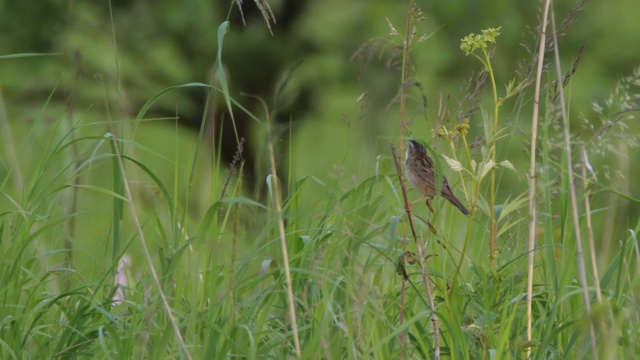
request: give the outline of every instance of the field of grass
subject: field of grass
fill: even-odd
[[[104,103],[87,108],[74,106],[71,95],[63,107],[54,106],[57,89],[27,112],[36,114],[34,123],[13,117],[0,91],[0,359],[94,358],[115,359],[220,359],[224,358],[273,359],[632,359],[640,356],[640,254],[637,188],[633,179],[640,128],[634,121],[640,106],[640,67],[623,79],[612,79],[609,100],[592,106],[597,118],[583,121],[571,111],[572,65],[556,62],[563,49],[555,40],[551,13],[542,12],[540,21],[549,18],[546,34],[533,43],[529,71],[513,75],[513,83],[497,84],[491,57],[500,50],[501,28],[480,29],[462,40],[461,48],[481,69],[458,108],[432,112],[430,118],[418,111],[423,93],[411,62],[412,51],[430,41],[429,36],[402,29],[415,29],[423,16],[410,0],[404,25],[389,22],[391,36],[399,45],[398,93],[389,112],[395,131],[386,138],[369,139],[345,126],[338,131],[304,128],[298,133],[274,131],[265,112],[250,114],[264,134],[266,177],[255,180],[263,185],[260,196],[248,188],[241,162],[222,164],[218,150],[199,135],[185,130],[172,121],[147,115],[155,103],[187,88],[217,93],[234,114],[249,112],[232,98],[222,67],[217,66],[210,84],[192,83],[159,91],[140,109],[128,109],[120,88],[102,96]],[[467,217],[440,196],[432,200],[432,212],[407,183],[402,165],[408,138],[416,138],[430,148],[439,174],[446,174],[456,196],[473,211]],[[314,138],[333,142],[338,156],[314,152]],[[228,22],[218,26],[218,65],[223,62]],[[1,55],[0,61],[31,57],[35,54]],[[366,142],[385,143],[380,152]]]

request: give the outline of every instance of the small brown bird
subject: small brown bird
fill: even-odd
[[[435,179],[436,181],[435,168],[433,161],[428,155],[425,147],[415,140],[409,140],[406,154],[405,165],[405,172],[408,179],[412,186],[430,200],[435,195],[436,189]],[[443,182],[441,188],[441,196],[445,198],[459,209],[464,215],[469,215],[469,211],[453,193],[445,176],[442,176]]]

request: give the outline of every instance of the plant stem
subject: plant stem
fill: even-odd
[[[536,154],[537,136],[541,82],[546,39],[546,26],[548,19],[548,15],[550,4],[550,0],[546,0],[541,27],[541,34],[540,39],[535,82],[531,142],[529,177],[529,216],[530,220],[529,225],[528,258],[528,273],[527,296],[527,342],[532,341],[532,307],[533,285],[534,250],[535,246],[536,212],[535,198],[536,192],[536,181],[535,177],[536,169]],[[527,358],[530,358],[530,354],[531,348],[526,349]]]
[[[409,51],[411,43],[411,30],[414,5],[414,0],[409,0],[409,9],[407,19],[407,31],[404,43],[402,58],[401,89],[400,87],[401,94],[400,99],[401,124],[400,131],[400,152],[402,153],[404,148],[403,146],[404,136],[406,128],[405,114],[406,106],[406,88],[405,83],[409,75],[409,69],[408,65],[409,59]]]
[[[554,13],[552,8],[551,13],[551,22],[553,29],[553,40],[556,70],[558,81],[558,91],[560,96],[561,114],[563,128],[564,148],[566,155],[566,162],[570,197],[576,245],[576,255],[579,275],[582,291],[583,300],[587,314],[591,314],[591,306],[586,274],[586,268],[583,255],[583,251],[579,220],[577,198],[573,172],[572,155],[566,106],[562,82],[562,74],[560,64],[559,52],[556,33]],[[598,359],[597,345],[594,327],[592,321],[589,324],[589,330],[591,341],[591,346],[593,359]]]
[[[431,319],[434,331],[434,360],[440,360],[440,334],[434,299],[429,282],[425,267],[423,250],[418,239],[417,234],[413,222],[411,211],[411,206],[408,197],[403,177],[402,167],[396,153],[395,145],[391,144],[392,153],[402,191],[405,207],[405,212],[407,216],[414,240],[418,253],[419,263],[425,289],[428,299],[431,312]]]
[[[189,360],[193,359],[183,338],[177,321],[173,315],[173,311],[169,304],[154,266],[141,225],[130,188],[128,180],[126,179],[125,168],[119,146],[115,137],[111,136],[112,141],[118,167],[115,169],[120,171],[120,176],[129,208],[131,217],[138,234],[138,235],[148,267],[166,313],[179,345],[184,355]]]
[[[490,195],[490,268],[494,270],[495,264],[495,257],[497,244],[495,212],[495,198],[496,176],[496,170],[495,166],[491,170]],[[493,115],[493,120],[492,137],[496,135],[498,128],[499,108],[500,104],[498,100],[496,83],[489,56],[485,49],[483,49],[484,63],[491,82],[493,97],[494,108]],[[496,161],[496,140],[491,138],[491,158],[495,165]]]

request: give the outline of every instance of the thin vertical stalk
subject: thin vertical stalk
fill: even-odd
[[[406,127],[405,113],[406,109],[406,87],[405,83],[409,75],[409,66],[408,66],[411,37],[411,28],[412,24],[414,0],[409,0],[409,9],[407,19],[407,28],[402,57],[402,65],[400,107],[401,122],[400,131],[400,149],[402,154],[404,146],[404,139]],[[406,286],[406,279],[403,275],[401,294],[401,301],[400,326],[402,326],[404,319],[405,292]],[[404,357],[403,351],[405,346],[404,337],[404,331],[400,333],[400,360]],[[403,236],[403,255],[406,251],[406,236]],[[399,181],[402,183],[402,176]]]
[[[579,221],[577,198],[573,172],[572,155],[569,131],[569,126],[567,116],[564,93],[562,83],[562,74],[560,64],[559,50],[557,40],[554,12],[551,9],[551,21],[553,32],[553,39],[555,63],[558,80],[558,91],[560,96],[561,114],[563,129],[564,147],[565,147],[567,172],[569,183],[569,189],[573,223],[576,243],[578,269],[584,303],[587,314],[591,314],[591,307],[588,288],[585,263]],[[598,359],[598,355],[595,332],[593,323],[589,323],[589,328],[592,352],[593,359]]]
[[[272,133],[270,123],[270,117],[267,110],[267,122],[268,146],[273,184],[273,196],[276,209],[283,261],[285,272],[288,300],[288,308],[291,324],[294,340],[294,344],[297,358],[301,358],[301,350],[297,326],[297,321],[295,309],[295,304],[293,295],[292,284],[287,247],[283,213],[281,201],[280,182],[277,175],[273,145]],[[266,103],[262,99],[258,99],[263,105],[267,109]]]
[[[404,322],[405,300],[406,285],[407,281],[407,276],[402,275],[402,280],[400,302],[399,326],[401,329]],[[405,332],[404,330],[400,332],[399,338],[400,342],[399,359],[404,359],[405,336]],[[406,245],[406,227],[403,236],[403,254],[405,254],[407,250]],[[399,265],[406,265],[403,263]]]
[[[193,359],[182,336],[176,320],[174,316],[154,267],[152,259],[144,236],[128,182],[126,178],[125,169],[120,148],[115,137],[111,134],[111,141],[112,141],[118,166],[117,169],[120,173],[120,176],[133,222],[137,231],[147,263],[155,285],[159,294],[172,328],[175,334],[177,340],[185,356],[189,360]]]
[[[542,69],[543,69],[546,38],[546,29],[550,4],[550,0],[546,0],[541,27],[540,39],[535,82],[535,87],[532,120],[532,128],[530,158],[529,181],[529,215],[530,219],[529,226],[528,257],[528,273],[527,296],[527,342],[532,341],[532,311],[533,279],[535,239],[536,219],[536,205],[535,201],[536,195],[536,152],[540,96]],[[527,347],[527,358],[529,358],[531,349]]]
[[[69,201],[69,211],[70,217],[68,225],[68,235],[64,241],[66,260],[69,267],[74,267],[73,256],[73,243],[72,241],[75,237],[76,214],[78,205],[78,196],[79,186],[81,182],[78,172],[80,158],[75,132],[73,119],[74,117],[74,107],[75,93],[82,74],[78,59],[79,55],[73,54],[75,73],[73,88],[69,95],[67,105],[67,118],[69,127],[68,132],[71,144],[71,157],[70,161],[73,165],[70,168],[70,173],[73,174],[73,185]],[[65,277],[63,284],[66,290],[69,290],[70,286],[69,280]]]
[[[414,240],[416,246],[418,251],[418,257],[425,290],[428,298],[429,306],[431,310],[431,319],[434,330],[434,360],[440,360],[440,337],[438,319],[436,315],[436,310],[433,296],[426,271],[424,261],[424,255],[422,247],[419,242],[415,228],[413,223],[413,219],[411,213],[411,208],[406,189],[403,177],[402,166],[397,156],[395,146],[391,143],[391,149],[399,180],[403,196],[405,207],[405,212],[407,216]]]
[[[414,5],[414,0],[409,0],[409,9],[407,19],[407,31],[404,43],[402,58],[402,71],[401,78],[400,101],[401,122],[400,131],[400,150],[402,154],[404,148],[403,144],[406,127],[405,113],[406,109],[406,82],[409,75],[409,68],[408,64],[409,60],[409,53],[412,35],[411,27],[412,29],[412,22]]]
[[[497,234],[495,214],[495,200],[496,178],[496,168],[495,166],[491,169],[490,192],[490,268],[494,270],[495,264],[495,257],[497,245]],[[499,107],[496,84],[489,56],[486,52],[483,52],[485,56],[485,65],[491,82],[494,106],[493,115],[493,123],[492,134],[494,137],[498,130]],[[491,145],[491,158],[495,165],[496,161],[496,139],[494,138]]]
[[[586,168],[589,166],[585,148],[581,146],[581,153],[583,161],[582,173],[583,179],[583,185],[585,192],[584,196],[585,206],[585,213],[589,246],[590,247],[590,251],[593,274],[595,280],[596,298],[599,303],[602,302],[602,298],[600,284],[600,279],[597,264],[595,242],[593,232],[591,217],[590,203],[589,201],[590,191],[588,187],[589,183],[587,179],[587,175]]]

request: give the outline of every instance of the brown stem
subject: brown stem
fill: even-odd
[[[424,253],[417,236],[411,213],[411,208],[403,176],[402,167],[399,159],[396,154],[395,146],[391,143],[391,150],[401,187],[405,206],[405,210],[413,237],[418,251],[418,257],[422,276],[431,311],[432,311],[431,318],[434,330],[434,359],[439,360],[440,358],[440,338],[438,320],[436,314],[436,310],[433,296],[426,271],[424,261]]]
[[[529,215],[530,219],[529,226],[528,253],[528,272],[527,295],[527,342],[531,342],[532,338],[532,307],[533,285],[534,254],[535,244],[536,214],[536,207],[535,203],[536,191],[535,171],[536,167],[536,152],[539,106],[541,83],[546,37],[546,27],[548,20],[548,15],[550,4],[550,0],[546,0],[541,27],[541,33],[538,54],[537,71],[535,81],[531,143],[530,158],[529,181]],[[530,354],[531,348],[526,349],[527,358],[530,358]]]

